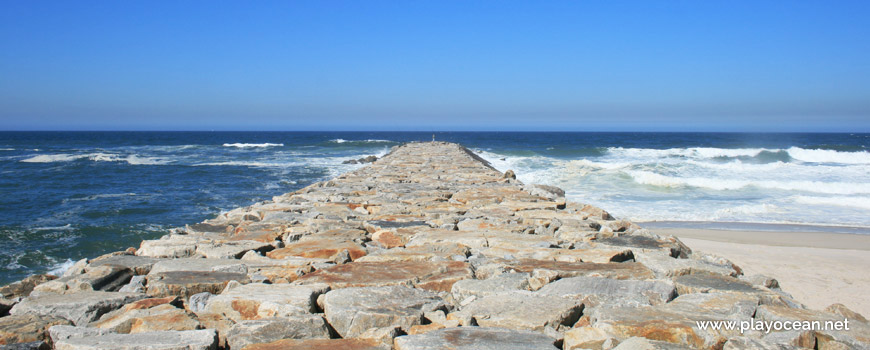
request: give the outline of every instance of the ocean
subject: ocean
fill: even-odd
[[[158,238],[174,227],[199,222],[236,207],[250,205],[363,166],[341,162],[369,155],[383,155],[402,142],[431,140],[433,132],[0,132],[0,283],[8,283],[34,273],[61,272],[76,260],[137,246],[141,240]],[[837,231],[864,234],[870,233],[870,134],[630,133],[571,133],[437,132],[436,140],[462,143],[503,171],[513,168],[522,182],[549,184],[565,189],[569,200],[599,205],[615,216],[652,225],[735,227],[741,225],[776,225],[781,228]]]

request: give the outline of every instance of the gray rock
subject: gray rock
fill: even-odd
[[[717,292],[754,293],[760,293],[761,291],[750,284],[733,277],[727,276],[708,274],[693,274],[689,275],[679,276],[673,280],[680,295],[681,294]]]
[[[121,287],[118,291],[125,293],[145,293],[146,289],[145,284],[145,276],[139,275],[137,276],[133,276],[129,282],[129,283]]]
[[[196,245],[196,253],[210,259],[237,259],[243,256],[246,252],[251,251],[265,252],[273,249],[271,243],[262,242],[250,240],[240,240],[238,241],[218,242],[200,243]]]
[[[792,345],[772,343],[762,340],[745,337],[735,337],[729,339],[724,345],[723,350],[797,350],[801,348]]]
[[[468,279],[459,281],[453,284],[451,291],[454,300],[461,301],[466,299],[471,296],[479,298],[497,293],[510,291],[523,290],[527,290],[529,286],[528,278],[531,276],[527,273],[503,273],[485,280]]]
[[[83,338],[111,334],[115,334],[111,330],[98,328],[62,325],[57,325],[49,328],[49,336],[53,344],[60,341],[75,338]]]
[[[133,334],[107,334],[76,338],[70,338],[57,341],[53,344],[56,350],[216,350],[218,339],[216,331],[211,328],[206,330],[146,332]]]
[[[672,300],[677,294],[673,283],[659,280],[649,281],[627,280],[620,280],[597,277],[572,277],[558,280],[546,285],[536,292],[538,295],[565,297],[581,299],[586,298],[597,305],[621,306],[659,305]]]
[[[457,328],[447,328],[416,335],[402,336],[395,338],[395,350],[438,350],[442,349],[461,350],[532,350],[559,349],[554,345],[555,339],[537,332],[488,327],[461,327]]]
[[[247,274],[248,272],[247,266],[241,261],[233,259],[210,259],[182,258],[181,259],[163,260],[155,264],[149,274],[154,274],[168,272],[184,271],[201,272],[223,272]]]
[[[538,295],[533,292],[523,291],[516,291],[487,296],[473,301],[454,314],[464,326],[477,325],[483,327],[494,327],[529,330],[543,332],[547,327],[559,330],[570,328],[580,317],[584,306],[581,301],[568,298]]]
[[[21,314],[54,315],[62,317],[71,321],[76,325],[84,325],[98,319],[101,315],[119,308],[127,303],[146,298],[145,294],[92,291],[86,291],[77,293],[62,295],[46,293],[42,295],[28,297],[9,311],[12,315]]]
[[[632,337],[622,342],[612,350],[690,350],[693,348],[682,345],[661,341],[652,340],[640,337]]]
[[[322,316],[318,315],[299,315],[291,317],[241,321],[233,326],[227,334],[227,342],[230,349],[242,349],[247,345],[273,342],[284,339],[327,339],[331,336],[328,327]]]
[[[9,344],[0,346],[0,350],[50,350],[51,348],[46,342],[42,341],[35,341],[37,342],[32,342]]]
[[[208,292],[204,292],[202,293],[198,293],[193,295],[189,298],[187,306],[191,311],[196,312],[201,312],[205,311],[206,306],[210,298],[214,297],[216,295]]]
[[[420,324],[424,312],[445,308],[444,301],[435,293],[402,286],[347,288],[335,290],[328,292],[323,299],[324,311],[327,320],[341,337],[346,338],[356,337],[371,328],[379,328],[397,326],[406,331],[412,326]]]
[[[150,257],[130,255],[115,255],[102,258],[95,259],[89,262],[89,267],[95,267],[109,265],[124,267],[132,270],[135,275],[145,275],[149,273],[154,264],[160,261],[160,259]]]
[[[129,281],[133,275],[133,271],[127,267],[112,265],[104,265],[100,266],[87,266],[82,273],[63,277],[40,284],[34,287],[34,291],[43,292],[48,292],[60,294],[76,293],[82,291],[94,290],[109,291],[116,291]]]

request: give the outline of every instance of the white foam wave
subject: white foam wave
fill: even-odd
[[[732,149],[697,147],[691,148],[681,148],[659,149],[611,147],[606,150],[610,155],[622,156],[632,158],[643,158],[647,159],[654,158],[684,157],[689,158],[700,158],[739,157],[743,156],[754,157],[765,151],[774,152],[780,151],[775,149],[755,148]]]
[[[0,148],[0,151],[13,151],[16,149],[12,148]]]
[[[223,145],[224,147],[247,148],[257,148],[278,147],[282,147],[285,145],[282,143],[224,143]]]
[[[814,205],[828,205],[859,208],[870,210],[870,197],[857,197],[835,196],[827,197],[805,196],[797,196],[793,198],[798,203]]]
[[[394,141],[381,139],[377,139],[355,140],[349,140],[339,138],[335,139],[329,140],[329,142],[335,143],[340,143],[338,144],[350,142],[355,143],[393,143]]]
[[[65,259],[67,260],[53,265],[49,267],[49,271],[46,273],[57,276],[61,276],[75,264],[75,261],[69,259]]]
[[[789,181],[732,179],[691,177],[687,178],[663,175],[648,171],[628,171],[627,173],[639,184],[663,187],[683,187],[687,186],[712,189],[720,191],[737,190],[752,187],[783,190],[835,194],[870,194],[870,184],[866,183],[836,182],[808,181]]]
[[[870,152],[865,151],[855,152],[844,152],[832,150],[810,149],[806,149],[795,147],[787,149],[788,154],[793,158],[804,162],[819,163],[861,164],[870,164]]]
[[[58,230],[63,231],[67,231],[72,230],[74,229],[71,224],[65,224],[67,225],[60,226],[56,226],[36,227],[32,228],[32,230],[37,231],[47,230],[58,231]]]
[[[153,165],[166,164],[167,162],[157,158],[147,157],[141,157],[137,155],[120,156],[120,155],[104,153],[92,153],[88,154],[61,154],[39,155],[24,159],[19,162],[28,163],[42,163],[65,162],[73,161],[81,159],[87,159],[98,162],[126,162],[132,165]]]

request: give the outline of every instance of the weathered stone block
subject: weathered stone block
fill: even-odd
[[[330,291],[326,294],[322,304],[326,318],[340,336],[344,338],[356,337],[371,328],[379,328],[396,326],[406,330],[421,322],[424,312],[445,308],[444,302],[437,294],[423,290],[401,286],[389,286],[385,287],[347,288]]]
[[[488,327],[461,327],[457,328],[447,328],[416,335],[400,336],[395,339],[395,350],[437,350],[441,349],[462,350],[530,350],[559,349],[554,345],[555,340],[541,333],[528,331]]]
[[[32,296],[25,299],[10,310],[12,315],[29,314],[48,316],[59,316],[71,321],[76,325],[84,325],[99,318],[103,314],[119,308],[127,303],[146,298],[145,294],[92,291],[87,291],[64,295],[46,293],[38,296]]]
[[[222,314],[235,321],[254,320],[263,318],[284,317],[311,313],[317,311],[317,300],[318,296],[328,291],[329,287],[324,284],[298,285],[280,284],[273,285],[257,283],[239,286],[209,299],[204,309],[206,312]]]

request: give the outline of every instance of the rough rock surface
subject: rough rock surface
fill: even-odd
[[[217,343],[217,333],[213,330],[188,330],[190,331],[160,332],[151,332],[132,334],[114,334],[94,335],[57,340],[54,344],[55,349],[62,350],[176,350],[215,350]]]
[[[39,274],[0,289],[0,335],[20,348],[45,346],[19,342],[44,340],[58,349],[386,349],[745,349],[870,349],[870,322],[842,305],[810,311],[783,291],[773,277],[743,276],[740,268],[726,259],[692,250],[675,237],[656,234],[594,206],[567,201],[563,190],[551,186],[520,183],[513,171],[498,172],[474,152],[450,142],[409,143],[356,170],[247,207],[234,209],[204,222],[173,229],[160,239],[143,241],[138,248],[77,261],[61,278]],[[748,321],[753,319],[768,322],[849,320],[850,330],[747,332],[699,327],[697,321]]]
[[[61,317],[49,315],[42,315],[24,314],[22,315],[16,315],[0,318],[0,345],[40,341],[47,339],[49,328],[56,325],[70,325],[71,322]]]
[[[373,287],[349,288],[334,290],[327,293],[323,301],[323,306],[326,318],[339,335],[345,338],[351,338],[359,335],[371,328],[379,328],[391,326],[397,326],[407,330],[413,326],[421,323],[425,312],[440,309],[445,307],[444,303],[438,295],[429,291],[401,286],[389,286],[385,287]]]
[[[84,291],[78,293],[63,295],[48,293],[37,296],[30,296],[11,309],[10,313],[14,315],[27,315],[59,316],[71,321],[76,325],[84,325],[97,319],[104,314],[119,308],[126,304],[145,298],[144,294],[91,291]]]
[[[444,329],[417,335],[402,336],[395,339],[395,349],[400,350],[435,350],[442,349],[465,350],[532,350],[559,349],[554,345],[555,340],[543,334],[529,331],[487,327],[462,327]]]

